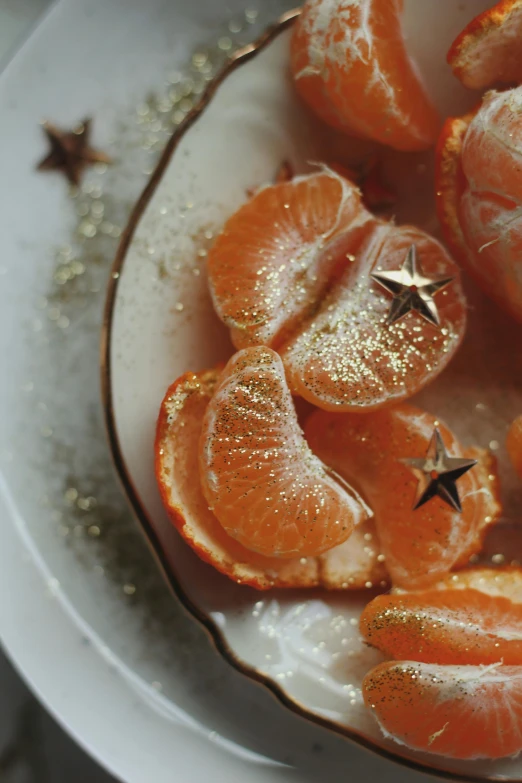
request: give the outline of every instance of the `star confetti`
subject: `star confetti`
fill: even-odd
[[[106,155],[90,146],[91,119],[85,119],[81,124],[71,131],[62,131],[49,122],[43,122],[43,128],[50,146],[50,150],[47,156],[41,160],[37,167],[38,171],[46,171],[53,170],[62,172],[72,185],[78,186],[85,168],[96,163],[111,163],[111,159]]]
[[[456,481],[477,464],[477,460],[451,457],[447,454],[446,449],[439,430],[435,428],[425,457],[404,460],[405,464],[411,467],[419,480],[415,502],[413,507],[415,511],[433,498],[437,496],[460,514],[462,508],[460,499],[456,485]]]
[[[434,300],[434,296],[449,285],[456,278],[452,277],[434,278],[424,275],[420,262],[418,259],[416,246],[412,245],[400,270],[396,271],[378,272],[371,274],[372,279],[392,294],[393,298],[387,320],[388,325],[393,324],[405,317],[410,311],[415,311],[426,320],[435,325],[439,325],[440,320],[437,308]]]

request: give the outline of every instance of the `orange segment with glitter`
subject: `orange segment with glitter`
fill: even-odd
[[[520,42],[522,35],[522,0],[502,0],[472,20],[452,44],[447,58],[457,78],[467,87],[474,89],[480,89],[499,84],[519,84],[522,80],[522,53]]]
[[[399,660],[409,659],[432,663],[457,664],[487,664],[502,661],[507,664],[522,664],[522,604],[514,602],[503,596],[493,596],[474,589],[457,590],[432,590],[408,594],[379,596],[369,603],[361,616],[360,623],[361,632],[366,642],[382,651],[388,657]]]
[[[402,0],[361,0],[355,3],[350,0],[307,0],[295,23],[291,45],[291,69],[297,90],[310,107],[327,123],[355,135],[367,137],[400,150],[419,150],[434,145],[439,125],[438,115],[407,52],[401,27]]]
[[[161,405],[158,419],[155,446],[155,472],[163,503],[171,521],[183,538],[200,558],[234,581],[261,590],[272,588],[302,588],[322,586],[328,589],[355,589],[387,584],[387,574],[381,555],[378,538],[372,520],[363,521],[354,531],[349,540],[318,557],[304,557],[285,559],[264,556],[245,547],[229,535],[209,508],[199,481],[199,447],[203,418],[219,380],[221,368],[197,373],[186,373],[170,386]]]
[[[497,520],[500,508],[495,460],[489,453],[479,449],[464,449],[452,432],[432,415],[407,404],[366,414],[337,414],[317,411],[308,418],[305,427],[305,435],[310,446],[322,461],[355,486],[372,508],[385,562],[394,584],[411,589],[424,587],[434,583],[455,567],[465,565],[471,555],[479,551],[487,528]],[[457,485],[462,506],[461,514],[436,497],[414,512],[413,507],[419,481],[404,460],[425,456],[435,425],[439,428],[447,451],[450,455],[478,459],[478,464],[458,480]]]
[[[280,357],[269,348],[257,347],[240,351],[232,357],[223,371],[204,416],[200,441],[200,480],[208,505],[229,536],[248,548],[263,555],[284,558],[317,556],[347,540],[355,527],[367,517],[365,508],[355,495],[329,474],[325,466],[310,449],[300,429]]]
[[[445,238],[458,259],[475,278],[484,290],[515,318],[522,320],[522,278],[520,272],[520,258],[522,251],[522,121],[522,87],[501,93],[492,91],[485,96],[480,107],[466,117],[449,119],[444,127],[437,151],[437,207]]]
[[[217,313],[230,328],[236,347],[263,344],[280,351],[292,391],[317,406],[331,410],[364,409],[386,405],[410,396],[432,380],[450,361],[465,334],[466,306],[456,265],[437,241],[415,227],[398,227],[376,218],[362,205],[359,191],[355,185],[329,169],[263,189],[228,220],[208,255],[209,284]],[[400,270],[414,243],[424,273],[435,278],[454,278],[450,285],[435,297],[441,325],[430,324],[417,313],[411,311],[400,322],[389,325],[387,320],[392,298],[371,278],[372,272]]]
[[[503,666],[496,664],[489,666],[427,664],[407,660],[381,664],[370,671],[363,680],[363,694],[365,702],[386,737],[393,739],[409,748],[457,759],[493,759],[515,755],[522,750],[522,666]]]

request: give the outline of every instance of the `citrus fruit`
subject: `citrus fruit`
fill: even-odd
[[[522,664],[522,604],[514,602],[503,596],[492,596],[474,589],[451,590],[430,590],[408,594],[379,596],[369,603],[361,615],[360,624],[361,632],[366,642],[382,651],[389,657],[397,660],[410,659],[429,663],[452,664],[487,664],[502,661],[507,664]]]
[[[224,368],[204,415],[200,443],[200,480],[209,506],[228,534],[248,548],[261,554],[283,558],[319,555],[348,539],[356,525],[368,516],[360,500],[332,477],[305,441],[297,417],[280,357],[267,347],[254,347],[237,352]]]
[[[307,104],[327,123],[355,135],[370,138],[400,150],[417,150],[429,148],[435,141],[439,123],[438,115],[407,52],[401,28],[402,0],[361,0],[356,3],[351,0],[307,0],[295,23],[291,44],[291,68],[296,88]]]
[[[431,585],[456,566],[465,565],[472,554],[480,550],[485,531],[496,519],[500,511],[494,460],[487,452],[477,449],[464,449],[449,429],[432,415],[407,404],[403,404],[363,415],[350,413],[338,414],[316,411],[305,422],[305,435],[314,453],[356,488],[372,508],[386,566],[394,584],[410,589]],[[464,456],[478,459],[478,464],[458,480],[457,486],[462,504],[461,515],[436,496],[421,508],[413,510],[418,481],[412,470],[403,460],[425,456],[435,425],[439,428],[448,453],[452,456]]]
[[[455,573],[449,573],[438,582],[430,586],[430,590],[464,590],[473,589],[491,596],[502,596],[516,603],[522,603],[522,569],[514,566],[504,566],[500,568],[478,566],[462,569]],[[404,593],[403,588],[394,588],[393,593]]]
[[[519,476],[522,476],[522,416],[518,416],[511,424],[507,435],[506,444],[509,456],[513,465]]]
[[[199,444],[203,418],[222,370],[216,369],[195,373],[186,373],[170,386],[162,403],[158,420],[155,448],[155,471],[162,500],[172,522],[184,539],[202,559],[234,581],[262,590],[274,587],[299,588],[321,586],[330,589],[357,589],[380,584],[388,579],[381,556],[378,539],[371,519],[364,521],[354,530],[348,541],[316,558],[279,559],[258,554],[248,549],[228,535],[210,509],[202,492],[198,476]]]
[[[451,360],[465,331],[466,307],[455,264],[440,244],[416,227],[398,227],[375,218],[362,204],[358,188],[331,170],[326,170],[263,189],[229,219],[208,255],[209,282],[217,314],[232,330],[232,339],[237,347],[263,344],[280,351],[292,392],[327,410],[365,409],[389,404],[411,395],[432,380]],[[432,278],[453,277],[453,282],[435,297],[441,325],[430,324],[413,310],[397,323],[387,324],[392,298],[370,277],[373,271],[400,270],[414,244],[424,273]]]
[[[448,120],[443,129],[437,152],[437,197],[438,211],[446,240],[459,259],[487,293],[516,318],[522,319],[522,282],[519,259],[522,246],[522,221],[520,217],[520,206],[522,202],[522,121],[522,87],[502,93],[489,92],[476,112],[464,118]]]
[[[499,83],[510,84],[518,84],[522,82],[522,53],[520,47],[520,40],[522,36],[522,0],[502,0],[491,8],[486,10],[471,21],[453,43],[448,53],[448,61],[458,79],[467,87],[474,89],[489,87]]]
[[[491,759],[514,755],[522,751],[522,734],[519,727],[522,717],[522,666],[489,666],[457,665],[449,666],[408,661],[382,663],[367,673],[363,683],[363,694],[365,702],[385,735],[410,748],[458,759]]]

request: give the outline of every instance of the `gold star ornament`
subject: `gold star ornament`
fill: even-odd
[[[46,157],[41,160],[37,166],[38,171],[60,171],[65,175],[70,184],[78,186],[85,168],[96,163],[111,163],[111,159],[106,155],[90,146],[91,119],[86,119],[71,131],[61,130],[49,122],[43,122],[43,129],[50,146],[50,150]]]
[[[412,245],[400,270],[384,272],[376,272],[371,275],[372,279],[390,293],[393,297],[387,320],[388,325],[396,323],[412,311],[416,312],[427,321],[437,326],[440,322],[438,311],[434,300],[434,296],[448,286],[455,278],[451,277],[433,278],[425,275],[418,259],[416,246]]]
[[[462,510],[461,502],[456,485],[457,480],[477,464],[476,460],[453,457],[448,455],[439,430],[435,428],[425,457],[404,460],[405,464],[409,465],[419,480],[416,499],[413,507],[415,511],[433,498],[437,496],[460,514]]]

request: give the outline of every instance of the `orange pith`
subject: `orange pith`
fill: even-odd
[[[448,122],[440,142],[437,161],[438,172],[437,179],[438,209],[445,237],[451,246],[460,248],[459,258],[485,291],[516,319],[522,319],[522,281],[519,261],[522,248],[522,220],[520,216],[522,197],[520,154],[522,150],[522,124],[519,119],[522,108],[522,87],[502,93],[489,92],[474,115]]]
[[[511,424],[507,435],[506,444],[509,456],[512,463],[519,476],[522,477],[522,416],[518,416]]]
[[[232,337],[237,347],[265,344],[280,351],[292,391],[319,407],[332,410],[363,409],[382,406],[408,397],[432,380],[447,364],[459,345],[465,329],[466,311],[457,268],[440,244],[416,227],[397,227],[374,217],[362,205],[358,189],[333,171],[327,170],[264,189],[229,219],[208,255],[209,281],[217,313],[232,330]],[[436,297],[442,324],[437,328],[413,312],[396,324],[386,324],[392,298],[370,279],[373,270],[400,270],[411,244],[415,244],[426,275],[456,277],[453,283]]]
[[[461,117],[447,119],[444,124],[436,148],[435,188],[436,192],[436,205],[438,217],[441,224],[445,240],[453,255],[460,263],[467,266],[468,249],[459,223],[458,208],[460,197],[464,188],[464,183],[460,165],[460,158],[464,138],[470,123],[476,112],[472,112]]]
[[[479,89],[499,84],[519,84],[522,80],[522,54],[520,44],[522,33],[522,0],[502,0],[472,20],[456,39],[449,50],[447,59],[457,77],[468,88]]]
[[[477,466],[460,478],[457,486],[462,502],[462,514],[457,513],[437,497],[416,511],[412,510],[418,481],[411,469],[401,460],[425,455],[436,421],[435,417],[408,404],[366,414],[336,414],[317,411],[308,418],[305,427],[305,435],[312,449],[322,460],[357,488],[372,508],[387,568],[395,585],[413,589],[433,584],[453,568],[465,565],[471,555],[480,550],[487,527],[495,522],[500,510],[495,460],[488,453],[478,449],[464,450],[452,433],[439,420],[438,425],[449,453],[453,455],[474,457],[479,460]]]
[[[402,0],[361,0],[357,4],[346,0],[307,0],[294,27],[291,45],[291,68],[296,87],[301,96],[319,116],[329,124],[355,135],[367,137],[401,150],[416,150],[429,148],[435,141],[439,122],[437,113],[420,80],[406,50],[401,25]]]
[[[363,683],[363,693],[366,704],[377,720],[384,734],[411,748],[453,758],[468,759],[493,759],[517,754],[522,748],[522,666],[449,666],[406,661],[381,663],[367,674]]]
[[[464,568],[455,573],[449,573],[444,578],[430,586],[430,590],[464,590],[473,589],[490,596],[505,597],[516,603],[522,603],[522,569],[515,566],[492,567],[482,566]],[[405,592],[403,588],[394,588],[393,592],[401,594]]]
[[[360,619],[361,634],[368,643],[384,652],[388,657],[398,660],[416,660],[429,663],[452,664],[487,664],[499,662],[516,665],[522,664],[522,604],[513,602],[504,596],[492,596],[473,589],[451,590],[430,590],[408,594],[379,596],[367,605]]]
[[[197,479],[199,470],[198,459],[202,420],[220,376],[220,370],[208,370],[196,374],[187,373],[177,380],[166,393],[159,415],[155,448],[155,469],[162,500],[172,522],[185,540],[201,558],[236,582],[262,590],[274,587],[299,588],[322,586],[331,589],[360,589],[370,584],[378,585],[387,579],[386,571],[381,559],[378,539],[371,521],[364,522],[357,527],[348,541],[317,558],[282,559],[260,555],[243,546],[227,534],[208,506]]]
[[[240,351],[232,357],[224,369],[204,416],[200,442],[200,476],[203,492],[212,510],[228,534],[250,549],[265,555],[281,557],[316,556],[347,540],[355,527],[367,517],[366,512],[355,496],[343,489],[309,448],[300,429],[280,357],[269,348],[257,347]]]

